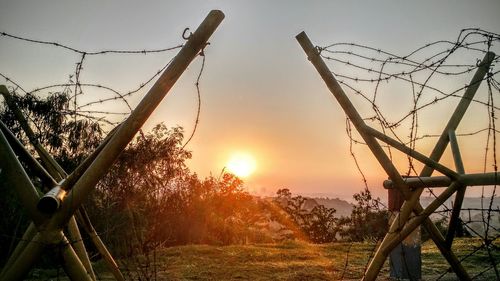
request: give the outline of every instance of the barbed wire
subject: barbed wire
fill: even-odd
[[[57,92],[64,92],[69,94],[69,101],[72,107],[62,113],[73,118],[85,118],[90,119],[101,124],[106,124],[112,127],[122,122],[124,118],[128,116],[132,110],[129,99],[149,85],[170,65],[176,50],[180,49],[183,45],[182,43],[171,47],[152,49],[129,50],[121,49],[91,50],[85,50],[74,47],[67,44],[45,40],[41,40],[24,37],[5,32],[0,32],[0,39],[9,40],[15,40],[26,44],[43,45],[54,48],[68,51],[78,56],[74,70],[68,73],[69,79],[67,83],[56,83],[34,88],[29,90],[14,78],[5,73],[0,71],[0,76],[4,79],[10,90],[16,94],[33,95],[51,94]],[[172,55],[170,60],[156,71],[140,82],[132,89],[124,91],[118,90],[112,86],[94,82],[82,81],[82,75],[85,71],[85,62],[90,58],[100,57],[104,55],[140,55],[161,54],[163,53]],[[196,118],[189,139],[193,137],[199,122],[199,118],[201,102],[201,96],[199,84],[205,65],[205,52],[199,53],[203,59],[201,68],[195,83],[198,99],[198,104],[196,112]],[[120,101],[124,104],[125,108],[114,111],[106,109],[118,107],[114,101]],[[80,95],[86,98],[84,103],[79,100]],[[111,97],[101,97],[102,93],[111,95]],[[96,91],[101,91],[101,94],[96,94]],[[123,119],[117,119],[120,115]],[[188,144],[188,140],[184,146]]]
[[[356,43],[338,43],[316,47],[338,81],[360,110],[364,120],[415,151],[427,139],[440,137],[441,135],[428,130],[433,127],[423,122],[439,118],[437,112],[446,108],[451,102],[462,98],[462,94],[470,85],[466,85],[479,65],[480,59],[490,52],[500,53],[500,35],[495,33],[476,28],[462,29],[455,40],[441,40],[425,44],[403,55]],[[499,108],[494,101],[500,93],[499,71],[500,56],[495,55],[486,75],[482,82],[486,87],[481,87],[472,102],[475,120],[482,113],[486,113],[486,122],[475,122],[474,127],[464,127],[456,135],[460,137],[478,138],[484,136],[483,172],[492,171],[498,173],[496,135],[499,131],[495,126]],[[497,242],[500,236],[499,228],[491,222],[496,218],[500,218],[496,185],[481,187],[480,208],[462,208],[459,223],[473,235],[481,238],[481,244],[462,257],[461,262],[479,253],[485,253],[489,264],[482,272],[476,274],[473,278],[478,278],[493,269],[495,277],[500,281],[500,275],[497,267],[499,257],[493,253],[498,250]],[[366,145],[360,138],[359,134],[352,131],[350,121],[346,116],[346,133],[349,140],[349,150],[365,188],[369,187],[361,158],[355,151],[355,145]],[[432,215],[448,221],[451,214],[451,208],[444,204]],[[407,156],[407,169],[402,175],[418,177],[413,157]],[[382,145],[391,160],[396,161],[389,145]],[[434,198],[438,198],[434,191],[428,187],[428,192]],[[482,223],[482,230],[478,230],[474,224]],[[468,219],[463,219],[463,214],[469,213]],[[404,99],[407,103],[395,103]],[[449,273],[445,271],[438,279]]]
[[[133,110],[129,99],[140,92],[158,78],[171,63],[177,52],[184,44],[178,44],[172,47],[157,49],[127,50],[103,50],[91,51],[79,49],[68,45],[50,41],[33,39],[19,36],[4,32],[0,32],[0,40],[15,40],[28,45],[43,45],[53,48],[68,51],[77,56],[74,68],[69,70],[64,74],[69,78],[67,83],[55,83],[41,86],[31,89],[19,82],[22,78],[15,78],[0,70],[0,77],[4,79],[9,91],[14,95],[34,95],[46,97],[54,94],[61,93],[67,94],[69,106],[60,112],[63,116],[75,119],[87,119],[105,126],[104,130],[110,130],[125,119]],[[86,67],[90,58],[95,59],[107,55],[137,55],[164,54],[169,56],[167,63],[141,81],[137,81],[137,86],[128,90],[119,90],[110,85],[104,85],[98,82],[83,80],[81,75],[87,71]],[[204,49],[199,54],[202,58],[201,66],[196,78],[195,86],[197,95],[197,107],[195,121],[189,137],[182,146],[183,150],[194,137],[200,120],[201,102],[201,94],[200,81],[205,70],[206,53]],[[13,235],[0,234],[0,236],[11,238],[12,243],[23,241],[23,237],[18,237],[17,232]],[[65,243],[88,242],[88,236],[79,240],[66,241]],[[62,249],[66,244],[48,245],[53,248]],[[116,101],[120,101],[124,104],[125,108],[116,107]],[[34,129],[40,131],[34,120],[30,120]],[[110,97],[100,97],[99,91],[112,96]],[[138,135],[145,137],[141,129]],[[182,40],[188,40],[183,33]],[[27,241],[29,242],[47,244],[43,242]],[[60,267],[56,268],[59,275]],[[29,114],[24,115],[30,119]],[[115,112],[111,108],[116,108]],[[116,121],[116,117],[121,118]]]

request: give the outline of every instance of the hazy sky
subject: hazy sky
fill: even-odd
[[[224,1],[2,1],[0,5],[0,31],[36,39],[55,41],[85,50],[162,48],[182,43],[181,33],[187,26],[194,30],[211,9],[221,9],[227,17],[210,40],[211,44],[206,51],[206,69],[201,81],[202,103],[200,122],[197,133],[188,147],[194,154],[188,165],[201,175],[219,174],[232,153],[242,151],[253,155],[257,163],[256,172],[246,180],[250,191],[273,193],[277,188],[288,187],[295,193],[320,194],[349,198],[364,187],[349,152],[349,143],[345,133],[345,116],[306,57],[294,37],[305,30],[314,43],[321,45],[338,42],[354,42],[404,54],[423,44],[442,39],[455,40],[461,28],[477,27],[493,32],[500,32],[500,1]],[[10,77],[28,89],[66,81],[79,57],[63,50],[31,45],[0,37],[0,72]],[[132,89],[168,61],[169,55],[152,56],[110,56],[86,59],[82,82],[98,82],[121,90]],[[147,128],[159,122],[184,126],[188,135],[192,128],[196,112],[196,94],[194,83],[201,63],[198,59],[193,63],[149,121]],[[386,176],[368,153],[361,148],[359,152],[370,186],[376,195],[386,197],[380,181]],[[475,166],[469,170],[479,170],[483,167]],[[477,159],[470,162],[479,165]]]

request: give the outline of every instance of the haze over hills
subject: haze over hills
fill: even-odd
[[[473,236],[483,236],[487,227],[488,217],[488,212],[486,211],[481,212],[480,209],[488,209],[489,207],[491,198],[467,197],[463,200],[461,216],[462,220],[467,223],[469,230]],[[350,216],[354,205],[344,200],[338,198],[318,197],[306,197],[307,199],[301,208],[311,211],[316,205],[323,205],[328,208],[333,208],[336,210],[335,217]],[[492,212],[490,212],[488,235],[491,236],[499,234],[500,224],[500,198],[495,197],[492,203]],[[451,210],[453,202],[453,200],[449,199],[438,209],[436,213],[430,216],[434,220],[444,219],[449,219],[449,213],[445,210]],[[436,198],[425,196],[421,198],[421,203],[425,208]]]
[[[313,208],[317,205],[322,205],[328,208],[334,208],[336,211],[335,215],[337,216],[335,217],[346,216],[350,216],[351,213],[354,205],[344,200],[337,198],[329,198],[325,197],[323,198],[309,198],[307,199],[309,200],[304,203],[304,208],[309,210]]]

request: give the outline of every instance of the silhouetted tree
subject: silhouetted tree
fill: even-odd
[[[299,195],[297,196],[293,196],[289,189],[278,189],[275,201],[284,211],[287,215],[288,221],[278,221],[281,223],[293,231],[294,231],[295,237],[302,237],[302,234],[307,236],[307,239],[312,242],[319,243],[325,243],[334,241],[336,236],[336,220],[335,216],[336,210],[333,208],[326,208],[325,206],[321,205],[314,206],[310,211],[304,208],[304,204],[308,199]],[[288,222],[291,221],[292,225]]]
[[[368,188],[359,193],[356,193],[353,197],[357,204],[354,207],[350,217],[343,217],[338,220],[338,232],[342,238],[354,241],[362,241],[366,239],[375,239],[377,240],[383,238],[388,229],[388,211],[382,207],[379,198],[373,198]]]

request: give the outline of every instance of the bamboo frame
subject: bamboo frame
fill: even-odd
[[[320,52],[312,43],[306,34],[302,32],[295,37],[333,95],[391,180],[388,183],[401,192],[405,200],[400,212],[394,221],[372,260],[362,280],[375,280],[390,252],[395,247],[418,226],[423,224],[428,231],[431,237],[460,280],[470,280],[470,277],[449,247],[450,243],[446,241],[429,218],[430,214],[452,195],[455,191],[465,189],[462,181],[470,180],[472,182],[478,181],[478,177],[470,175],[462,175],[464,170],[457,167],[458,173],[440,164],[439,161],[450,140],[449,131],[454,132],[459,124],[495,56],[491,51],[486,54],[471,82],[449,121],[430,156],[427,157],[368,126],[365,123],[350,101],[321,57]],[[425,164],[419,179],[403,179],[379,144],[377,138]],[[440,196],[425,209],[419,204],[419,198],[425,184],[442,184],[444,180],[450,185]],[[448,176],[444,179],[429,178],[435,169]],[[485,179],[491,184],[499,183],[495,173],[493,182],[490,175],[481,179]],[[458,166],[460,161],[458,154],[455,158]],[[410,219],[410,216],[413,212],[418,215]]]
[[[72,245],[62,231],[65,225],[69,226],[71,238],[81,242],[73,215],[77,216],[110,267],[117,280],[124,280],[115,262],[95,231],[81,205],[100,179],[104,176],[121,152],[131,140],[192,61],[203,49],[212,35],[224,18],[222,11],[212,10],[188,40],[140,103],[123,124],[111,133],[94,153],[90,156],[72,173],[68,176],[64,171],[38,142],[26,121],[19,110],[13,110],[18,120],[22,125],[42,160],[44,167],[31,157],[18,141],[10,136],[7,128],[2,124],[0,132],[0,168],[7,179],[9,185],[16,189],[22,203],[33,222],[23,236],[28,242],[19,243],[0,274],[0,280],[21,280],[40,256],[47,244],[59,244],[64,262],[64,268],[68,276],[73,280],[96,280],[86,251],[82,244],[77,243]],[[61,206],[51,215],[41,213],[36,207],[40,198],[39,193],[33,185],[18,160],[11,144],[36,174],[53,186],[56,181],[61,181],[60,188],[68,193],[65,197],[71,200],[61,200]],[[5,86],[0,85],[0,91],[4,96],[7,103],[13,103],[11,109],[16,108],[11,99],[8,91]],[[10,144],[4,133],[10,137]]]

